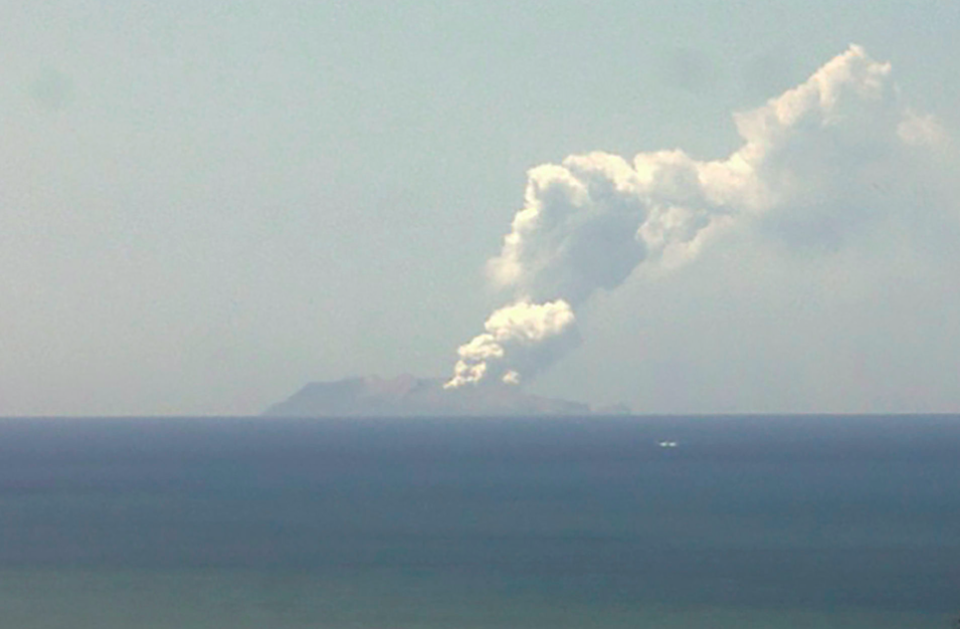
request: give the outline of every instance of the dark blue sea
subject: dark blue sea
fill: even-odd
[[[960,615],[960,416],[812,416],[310,420],[252,418],[0,419],[0,627],[17,629],[254,628],[404,629],[547,628],[954,628]]]

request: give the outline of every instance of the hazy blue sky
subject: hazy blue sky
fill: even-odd
[[[516,1],[351,2],[231,1],[0,2],[0,414],[254,413],[310,381],[365,373],[449,375],[459,347],[505,299],[491,288],[483,271],[522,205],[528,168],[597,149],[631,158],[637,152],[679,148],[700,161],[725,157],[741,145],[731,113],[753,109],[797,84],[856,42],[879,62],[890,62],[900,96],[913,111],[934,116],[946,136],[920,176],[904,179],[913,195],[898,220],[842,245],[798,247],[744,233],[710,245],[696,260],[669,273],[631,276],[618,290],[598,293],[579,313],[582,344],[533,383],[536,392],[603,403],[625,401],[641,412],[960,410],[960,249],[954,141],[960,129],[960,2],[884,0],[770,2]]]

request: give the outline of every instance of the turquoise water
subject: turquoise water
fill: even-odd
[[[0,573],[0,610],[4,626],[22,628],[195,628],[332,627],[491,628],[506,627],[539,628],[631,627],[680,628],[692,627],[741,628],[884,628],[951,627],[951,615],[913,611],[894,611],[855,607],[824,610],[788,607],[765,607],[722,605],[670,605],[647,602],[635,604],[601,605],[582,600],[557,599],[522,588],[511,590],[506,583],[489,589],[465,590],[435,577],[405,574],[359,575],[348,571],[338,577],[299,573],[197,569],[184,571],[62,570],[13,570]]]
[[[23,628],[145,627],[516,628],[578,627],[951,627],[960,613],[960,417],[779,417],[342,421],[244,419],[0,420],[0,626]]]

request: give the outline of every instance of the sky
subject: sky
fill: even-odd
[[[960,131],[960,1],[653,2],[639,1],[472,2],[114,1],[0,2],[0,363],[0,415],[226,415],[255,413],[311,382],[364,374],[453,376],[459,348],[481,334],[488,317],[510,305],[567,298],[576,312],[577,341],[520,375],[531,392],[604,404],[624,402],[640,413],[960,412],[960,211],[956,139]],[[543,293],[532,280],[503,281],[504,240],[527,203],[531,169],[597,151],[624,158],[680,149],[692,164],[722,163],[746,144],[737,122],[805,82],[853,45],[887,73],[882,121],[852,111],[838,136],[800,131],[780,165],[815,182],[785,201],[767,204],[727,201],[703,210],[745,219],[678,260],[636,265],[623,277],[571,295]],[[873,141],[906,118],[917,122],[909,143]]]

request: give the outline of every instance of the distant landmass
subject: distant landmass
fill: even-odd
[[[391,379],[385,379],[374,376],[349,378],[331,382],[317,382],[308,384],[289,398],[266,409],[264,416],[287,417],[370,417],[572,415],[592,413],[590,406],[583,403],[548,398],[527,394],[517,386],[505,385],[466,386],[451,390],[443,388],[444,378],[420,378],[410,375],[404,375]],[[625,406],[603,408],[605,414],[630,412]]]

